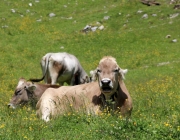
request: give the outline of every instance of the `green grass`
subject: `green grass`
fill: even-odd
[[[158,139],[180,139],[180,108],[179,110],[180,98],[179,86],[180,78],[180,15],[174,18],[170,18],[170,15],[180,13],[180,10],[174,10],[173,5],[169,5],[167,0],[159,0],[162,6],[147,6],[140,3],[139,0],[130,1],[126,0],[116,0],[112,1],[106,0],[96,0],[88,1],[80,0],[76,1],[72,0],[62,0],[40,1],[38,2],[25,0],[21,1],[16,0],[12,1],[3,0],[0,5],[0,86],[0,139],[5,140],[10,140],[15,139],[22,140],[27,139],[32,140],[36,139],[40,140],[61,139],[104,139],[132,139],[136,140],[143,139],[149,139],[153,140]],[[89,116],[82,113],[75,112],[66,114],[46,123],[40,120],[36,117],[35,110],[29,106],[12,110],[7,108],[7,104],[12,96],[18,80],[20,77],[29,78],[41,77],[40,61],[42,56],[49,52],[60,52],[63,51],[74,54],[79,60],[88,74],[90,70],[95,69],[100,59],[106,55],[110,55],[116,58],[120,67],[129,69],[125,82],[133,100],[133,110],[131,120],[128,122],[117,115],[104,114],[101,116]],[[106,28],[102,31],[91,32],[84,34],[80,31],[87,25],[92,25],[97,26],[97,21]],[[48,17],[49,13],[56,13],[55,17]],[[141,18],[145,14],[149,14],[147,19]],[[104,16],[110,16],[109,20],[104,20]],[[158,65],[165,62],[170,62],[165,65]],[[171,42],[173,39],[177,39],[176,43]],[[11,9],[15,9],[15,13],[11,13]],[[166,38],[167,35],[171,35],[171,38]],[[27,4],[32,3],[32,8]],[[137,13],[140,9],[143,13]],[[157,16],[152,16],[152,14],[157,14]],[[73,19],[65,19],[71,17]],[[42,22],[38,22],[39,18]],[[64,45],[64,49],[60,48]]]

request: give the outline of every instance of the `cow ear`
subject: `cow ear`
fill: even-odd
[[[89,83],[90,81],[90,79],[87,75],[85,78],[85,83]]]
[[[34,91],[36,88],[37,87],[33,84],[30,85],[26,87],[26,88],[31,91]]]
[[[97,79],[97,70],[91,70],[90,73],[90,77],[91,81],[96,81]]]
[[[120,67],[119,72],[122,77],[122,79],[125,79],[125,75],[128,71],[128,69],[121,69]]]

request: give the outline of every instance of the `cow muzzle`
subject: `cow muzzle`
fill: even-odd
[[[12,108],[15,109],[16,107],[11,103],[9,103],[8,106],[8,108]]]
[[[113,88],[112,81],[108,78],[103,78],[100,82],[100,87],[102,90],[102,92],[111,92]]]

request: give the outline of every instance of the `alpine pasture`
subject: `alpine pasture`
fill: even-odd
[[[161,4],[149,6],[142,4],[140,0],[72,0],[1,0],[0,9],[0,108],[0,139],[5,140],[48,140],[67,139],[80,140],[85,139],[100,140],[119,139],[137,140],[150,139],[148,140],[163,139],[180,139],[180,92],[179,88],[180,78],[180,9],[173,8],[177,3],[170,4],[170,0],[157,0]],[[125,84],[131,95],[133,102],[133,109],[131,119],[127,121],[118,114],[110,112],[105,112],[99,116],[87,115],[82,112],[77,112],[73,111],[58,117],[47,123],[37,118],[34,108],[29,105],[20,107],[15,110],[6,107],[13,94],[19,78],[23,77],[28,80],[30,78],[38,78],[42,76],[42,72],[40,66],[40,60],[47,52],[67,52],[75,55],[79,60],[81,64],[88,74],[90,70],[95,69],[99,61],[103,56],[110,55],[116,58],[120,67],[129,69],[125,77]]]

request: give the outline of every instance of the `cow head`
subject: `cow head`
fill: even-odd
[[[97,78],[100,88],[101,92],[105,95],[106,99],[109,100],[113,94],[117,91],[119,84],[119,80],[121,80],[125,78],[124,76],[127,72],[127,69],[124,69],[124,70],[119,67],[116,61],[116,59],[110,56],[106,56],[108,57],[103,57],[100,61],[98,66],[95,70],[90,72],[92,79],[92,81],[95,81]]]
[[[32,99],[33,94],[32,94],[36,87],[35,85],[30,82],[27,82],[25,79],[21,78],[20,79],[16,88],[13,96],[8,105],[8,107],[12,107],[14,110],[18,105],[22,104],[22,105],[28,102],[31,97]]]
[[[88,83],[91,81],[89,76],[85,74],[83,75],[85,76],[81,76],[79,71],[75,73],[74,77],[74,81],[73,85],[76,85]]]

